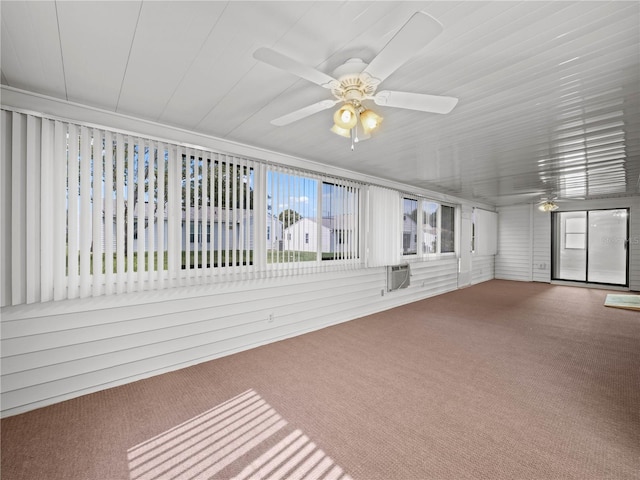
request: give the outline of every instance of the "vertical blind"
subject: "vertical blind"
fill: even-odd
[[[10,225],[10,234],[3,233],[2,254],[3,269],[2,305],[12,305],[144,290],[199,283],[218,278],[229,278],[253,274],[255,235],[254,208],[265,205],[254,194],[256,162],[245,158],[193,149],[115,132],[3,110],[2,115],[2,187],[3,193],[2,226]]]
[[[369,246],[367,265],[372,266],[381,266],[397,264],[402,256],[402,238],[400,232],[402,232],[402,220],[401,197],[400,192],[390,189],[371,185],[368,190],[369,200],[369,227],[366,237],[375,239]]]
[[[245,158],[193,148],[95,127],[2,110],[2,266],[2,306],[96,296],[210,282],[291,274],[335,268],[354,268],[362,265],[361,183],[264,163]]]
[[[282,166],[269,166],[266,173],[267,223],[267,271],[271,274],[288,274],[300,272],[325,270],[332,261],[339,260],[342,267],[353,267],[363,265],[360,254],[362,241],[361,230],[361,185],[356,182],[335,178],[327,178],[320,175]]]

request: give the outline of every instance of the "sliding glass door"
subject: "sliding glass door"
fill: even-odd
[[[554,212],[552,221],[553,280],[563,280],[628,286],[628,252],[627,248],[628,230],[628,209],[610,210],[577,211],[569,212]]]

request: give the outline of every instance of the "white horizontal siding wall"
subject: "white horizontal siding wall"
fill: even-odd
[[[472,259],[472,278],[471,283],[475,284],[490,280],[495,278],[495,255],[489,255],[487,256],[474,256]]]
[[[526,281],[532,281],[532,257],[531,206],[527,205],[503,207],[498,209],[498,250],[495,261],[495,277],[499,279]]]
[[[538,209],[534,207],[533,212],[533,281],[549,283],[551,279],[551,215],[547,212],[542,212]]]
[[[393,292],[386,292],[386,269],[377,268],[244,282],[233,284],[173,289],[155,292],[132,293],[96,299],[72,300],[8,307],[3,310],[2,327],[2,415],[7,416],[84,394],[173,370],[212,359],[456,289],[457,275],[455,258],[412,264],[411,287]]]
[[[446,258],[418,261],[410,263],[411,272],[410,287],[385,294],[397,299],[394,303],[394,306],[400,305],[448,292],[457,289],[458,276],[457,267],[457,259],[453,257],[446,257]]]

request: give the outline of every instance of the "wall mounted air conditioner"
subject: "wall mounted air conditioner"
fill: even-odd
[[[407,288],[410,284],[410,269],[409,264],[403,264],[401,265],[393,265],[387,266],[387,291],[391,292],[392,291],[402,288]]]

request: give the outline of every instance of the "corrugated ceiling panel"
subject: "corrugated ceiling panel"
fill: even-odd
[[[67,94],[68,100],[112,110],[116,109],[123,80],[126,72],[130,50],[135,34],[141,2],[57,2],[57,9]]]
[[[118,104],[118,110],[130,113],[135,113],[154,120],[160,117],[168,102],[185,77],[191,74],[190,67],[201,56],[202,50],[226,5],[222,2],[205,2],[201,5],[188,2],[184,5],[178,2],[145,2],[141,9]]]
[[[56,5],[51,2],[2,2],[1,8],[2,14],[1,49],[3,81],[12,86],[23,89],[36,91],[48,95],[66,98],[66,91],[57,23]]]
[[[2,81],[10,85],[138,116],[339,167],[490,203],[511,203],[516,197],[531,203],[538,194],[603,196],[640,193],[637,181],[640,171],[640,2],[274,2],[153,2],[142,4],[138,2],[2,2]],[[379,132],[351,152],[350,141],[330,133],[333,110],[323,111],[283,128],[271,125],[270,120],[332,96],[327,90],[253,59],[252,52],[261,45],[272,48],[329,74],[351,56],[370,61],[417,9],[431,14],[444,25],[443,33],[384,81],[380,89],[458,96],[460,101],[451,114],[441,115],[375,106],[385,119]]]

